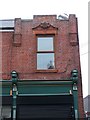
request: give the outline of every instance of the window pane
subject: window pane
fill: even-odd
[[[38,37],[37,41],[38,40],[37,44],[38,42],[37,46],[38,45],[37,47],[38,51],[53,51],[53,37]]]
[[[54,53],[38,53],[37,56],[37,69],[54,69],[55,68],[54,59]]]
[[[3,106],[2,109],[1,114],[3,119],[4,118],[11,118],[11,107],[9,106]]]
[[[14,20],[0,20],[0,27],[14,27]]]

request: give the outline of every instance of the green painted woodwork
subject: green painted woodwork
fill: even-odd
[[[64,93],[69,93],[70,90],[72,90],[72,86],[56,85],[21,85],[23,86],[18,85],[18,93],[21,94],[53,94],[57,93],[55,94]]]
[[[0,81],[0,96],[2,93],[2,83]]]
[[[10,94],[10,92],[11,88],[9,87],[3,87],[2,90],[2,94],[1,95],[5,96],[9,96]]]
[[[76,120],[78,120],[79,116],[78,107],[78,91],[76,82],[73,86],[73,94],[74,102],[74,106],[75,116]],[[76,114],[76,112],[77,112],[77,113]]]
[[[74,83],[73,79],[68,80],[64,80],[50,81],[45,81],[31,80],[33,81],[29,80],[17,80],[17,82],[15,82],[13,79],[8,81],[6,80],[2,81],[2,94],[0,94],[2,96],[10,96],[10,90],[12,90],[13,101],[12,106],[12,110],[13,112],[12,117],[13,119],[16,118],[16,114],[17,106],[16,102],[17,96],[45,96],[50,95],[48,96],[53,95],[70,95],[72,93],[74,100],[74,110],[76,115],[77,115],[76,117],[80,116],[79,115],[78,108],[78,97],[77,84],[76,82]],[[16,85],[16,89],[14,92],[13,90],[15,84]],[[14,81],[14,83],[12,82]],[[79,118],[75,118],[77,119]],[[77,114],[76,113],[77,111]]]
[[[67,84],[65,85],[71,84],[69,85],[73,84],[72,80],[65,80],[67,81],[63,80],[61,80],[55,81],[57,80],[53,81],[49,81],[39,80],[31,80],[33,81],[29,80],[19,80],[18,83],[19,84],[23,85],[21,84],[28,85],[26,84],[35,85],[56,85],[54,84],[59,85],[64,85]]]
[[[17,113],[16,115],[17,107],[17,102],[16,104],[17,96],[17,87],[18,75],[16,71],[12,71],[11,73],[12,79],[12,94],[13,98],[12,109],[12,117],[10,117],[14,120],[16,120],[16,117]]]
[[[10,94],[10,90],[12,90],[12,82],[10,81],[2,81],[2,90],[0,94],[1,97],[2,95],[5,96],[9,96]]]
[[[53,94],[69,94],[70,90],[72,91],[73,86],[73,82],[71,81],[36,81],[22,80],[21,82],[21,80],[17,82],[18,95],[21,94],[19,95],[23,95],[27,94],[25,95],[33,94],[31,95],[36,94],[50,94],[48,95]],[[5,96],[9,96],[10,94],[10,90],[12,90],[12,86],[13,86],[11,79],[10,81],[5,80],[7,81],[3,80],[5,81],[2,81],[2,93],[1,95]]]

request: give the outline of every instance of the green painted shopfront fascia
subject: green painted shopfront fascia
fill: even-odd
[[[1,118],[2,119],[4,118],[12,120],[27,119],[34,120],[49,119],[47,118],[54,120],[60,120],[60,118],[67,118],[73,120],[77,120],[79,119],[78,104],[78,91],[77,87],[78,81],[78,72],[75,68],[71,73],[71,77],[63,80],[55,80],[57,81],[50,80],[46,81],[36,80],[20,80],[18,79],[18,75],[16,71],[12,71],[11,75],[13,79],[9,80],[1,80],[2,88],[0,95],[2,98]]]

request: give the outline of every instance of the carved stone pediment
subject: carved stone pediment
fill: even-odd
[[[38,25],[32,28],[33,30],[38,29],[36,30],[45,29],[58,29],[58,28],[54,26],[47,22],[43,22]]]
[[[44,29],[46,29],[50,27],[50,24],[46,22],[44,22],[40,24],[40,27]]]

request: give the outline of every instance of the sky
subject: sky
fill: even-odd
[[[80,51],[81,68],[82,74],[83,92],[83,97],[86,97],[88,94],[88,53],[88,34],[88,0],[55,0],[0,0],[0,19],[12,19],[17,18],[28,19],[32,19],[33,17],[33,15],[43,15],[56,14],[57,16],[65,13],[69,15],[70,14],[76,14],[76,16],[78,19],[78,31],[79,35]]]

